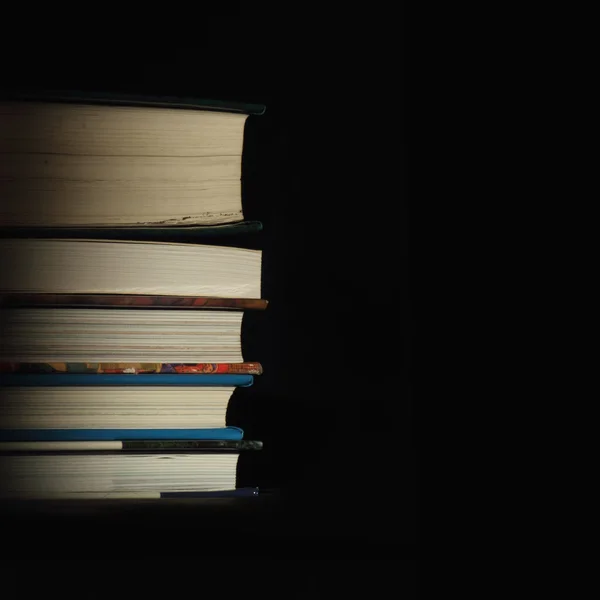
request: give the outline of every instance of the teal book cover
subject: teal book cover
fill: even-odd
[[[243,430],[237,427],[229,426],[224,428],[194,429],[0,429],[0,442],[19,441],[105,441],[156,440],[241,440],[243,436]]]
[[[139,374],[113,374],[79,373],[0,373],[0,388],[4,386],[33,386],[37,387],[52,386],[154,386],[222,386],[247,387],[253,384],[254,379],[253,375],[223,374],[195,374],[181,373]]]

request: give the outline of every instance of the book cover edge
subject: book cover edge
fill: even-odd
[[[0,93],[0,99],[4,101],[27,101],[120,106],[168,108],[240,113],[256,116],[263,115],[266,111],[266,105],[259,103],[254,103],[202,98],[194,98],[182,96],[152,95],[130,94],[118,92],[106,92],[71,90],[54,90],[48,89],[35,91],[19,90],[5,91]]]
[[[113,387],[137,385],[141,386],[154,385],[165,387],[191,386],[204,387],[214,386],[219,387],[250,387],[253,383],[254,375],[246,374],[116,374],[43,373],[39,374],[13,373],[0,373],[0,387],[17,387],[21,386],[32,387],[42,387],[46,386],[59,387],[67,385],[82,386],[102,386]]]

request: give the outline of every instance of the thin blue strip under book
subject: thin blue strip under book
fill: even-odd
[[[259,487],[242,487],[234,489],[207,491],[163,492],[157,492],[152,496],[130,492],[93,492],[67,493],[62,499],[60,495],[49,498],[43,495],[36,497],[29,496],[19,497],[18,494],[5,497],[0,496],[0,507],[6,508],[18,498],[20,508],[26,503],[31,505],[39,502],[58,501],[62,503],[66,500],[70,502],[105,502],[109,500],[120,502],[131,500],[140,501],[151,501],[166,499],[212,499],[235,498],[257,498],[260,494]]]
[[[34,386],[38,387],[49,386],[198,386],[247,387],[253,385],[253,376],[241,374],[94,374],[80,374],[72,373],[64,374],[54,373],[40,374],[6,373],[0,375],[0,386]]]
[[[0,429],[0,441],[114,441],[137,440],[241,440],[243,436],[243,430],[237,427],[230,426],[223,428],[191,429]]]

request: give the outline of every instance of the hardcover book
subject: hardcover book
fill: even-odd
[[[66,363],[91,363],[120,363],[203,364],[206,372],[214,371],[212,364],[227,363],[244,363],[242,348],[242,328],[244,313],[239,311],[189,311],[126,309],[11,308],[2,310],[0,360],[4,363]],[[186,371],[185,367],[175,368],[164,367],[166,373]],[[238,372],[235,367],[222,367],[222,372]]]
[[[147,227],[170,230],[192,226],[200,235],[203,228],[243,222],[241,182],[245,122],[249,114],[262,114],[265,106],[170,98],[149,98],[100,94],[49,93],[35,96],[20,94],[0,99],[0,151],[3,157],[0,167],[0,227],[35,228],[84,228],[80,231],[73,230],[73,237],[80,237],[92,228],[105,228],[105,234],[147,240]],[[253,223],[244,230],[260,230],[260,224]]]
[[[252,383],[252,375],[164,375],[46,374],[42,375],[2,374],[0,378],[0,441],[80,441],[171,440],[242,440],[241,430],[227,414],[229,404],[234,393]]]
[[[76,452],[72,453],[42,453],[35,455],[28,453],[0,453],[0,470],[4,475],[0,483],[0,498],[89,498],[114,495],[121,497],[161,497],[162,493],[172,494],[227,491],[235,489],[239,452],[147,453],[111,452],[104,454]]]
[[[261,299],[261,251],[210,245],[151,242],[135,242],[122,240],[26,239],[0,239],[0,294],[93,294],[204,297],[218,297],[236,299]]]

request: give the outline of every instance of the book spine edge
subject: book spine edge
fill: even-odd
[[[46,307],[50,308],[69,307],[104,307],[125,308],[130,307],[137,308],[210,309],[247,310],[266,310],[268,303],[267,299],[257,298],[228,298],[201,296],[195,297],[189,296],[173,296],[118,294],[62,294],[40,293],[19,293],[5,292],[0,295],[0,308],[21,307]]]
[[[255,362],[233,363],[98,363],[58,362],[38,363],[0,362],[0,373],[37,374],[116,374],[129,375],[152,374],[180,374],[229,375],[233,374],[250,375],[259,375],[263,373],[262,364]]]

